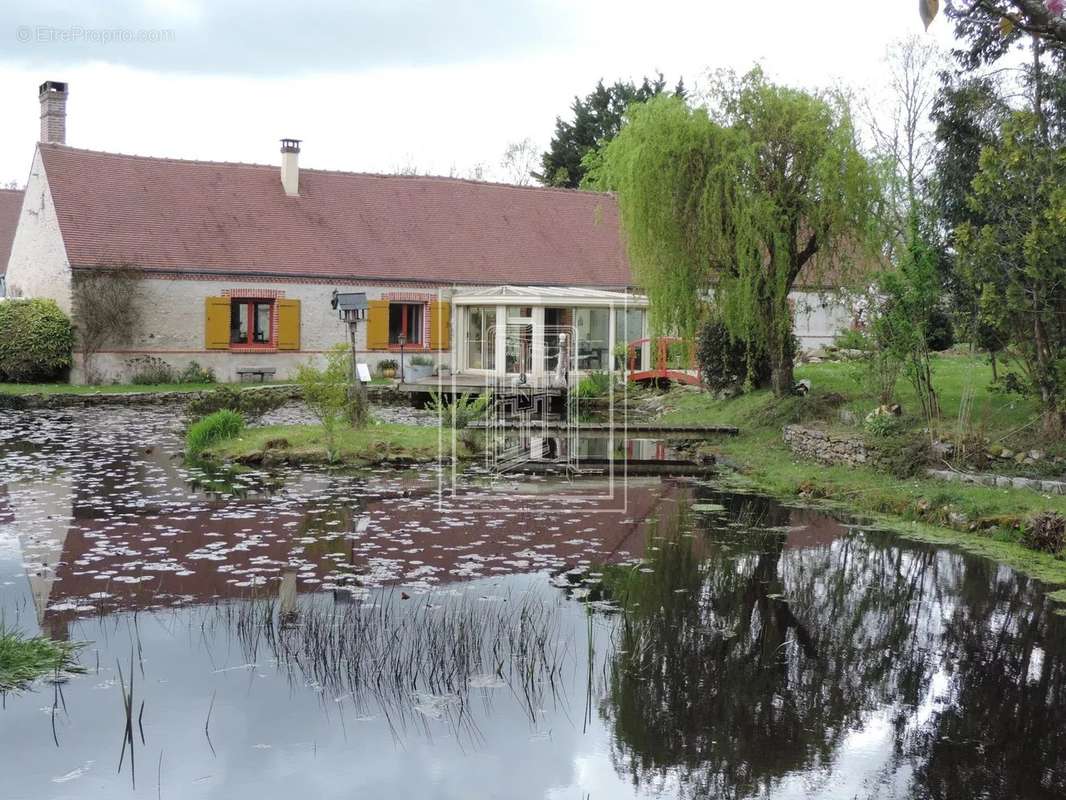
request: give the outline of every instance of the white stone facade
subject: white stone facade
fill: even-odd
[[[7,297],[41,297],[54,299],[62,310],[69,315],[72,307],[71,271],[54,204],[39,150],[35,155],[24,196],[23,205],[12,245],[6,276]]]

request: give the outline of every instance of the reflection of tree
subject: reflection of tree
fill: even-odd
[[[884,755],[886,771],[916,767],[916,797],[1038,796],[1062,782],[1066,704],[1061,657],[1045,652],[1049,623],[1039,601],[1022,579],[961,555],[900,542],[890,535],[864,532],[815,548],[787,548],[785,535],[765,528],[787,522],[787,511],[764,507],[761,526],[706,524],[696,539],[684,536],[684,521],[658,538],[646,568],[607,568],[606,589],[626,607],[603,713],[615,726],[617,762],[629,770],[635,783],[655,786],[676,778],[686,796],[745,797],[768,791],[785,773],[827,767],[847,731],[861,728],[876,710],[888,716],[896,747]],[[940,711],[930,708],[943,673],[950,679],[949,705]],[[1043,667],[1035,684],[1024,682],[1038,658]]]

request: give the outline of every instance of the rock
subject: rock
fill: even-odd
[[[1001,448],[998,457],[1002,459],[1010,459],[1014,457],[1014,452],[1006,448]]]
[[[1042,460],[1045,456],[1044,452],[1037,449],[1033,449],[1028,452],[1028,457],[1034,461],[1038,461]]]
[[[965,527],[968,525],[969,521],[968,517],[963,512],[954,511],[949,513],[948,519],[951,526],[956,528]]]
[[[954,446],[951,442],[937,441],[933,443],[931,448],[934,455],[940,458],[946,459],[951,457],[954,453]]]
[[[849,425],[858,425],[858,417],[854,412],[848,409],[840,409],[839,414],[839,418],[842,423]]]
[[[1024,462],[1026,458],[1026,454],[1022,452],[1018,452],[1020,453],[1015,454],[1014,459],[1015,463],[1020,464]]]

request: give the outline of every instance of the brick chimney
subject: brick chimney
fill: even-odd
[[[68,95],[68,83],[53,81],[46,81],[39,86],[39,96],[41,112],[40,117],[40,142],[65,144],[66,103]]]
[[[281,154],[282,152],[281,181],[286,195],[292,197],[299,197],[299,157],[301,140],[295,139],[282,139]]]

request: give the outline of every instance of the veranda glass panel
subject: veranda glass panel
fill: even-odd
[[[609,340],[610,310],[605,308],[576,308],[574,312],[574,321],[576,344],[574,355],[575,360],[574,365],[576,369],[587,371],[605,370],[610,368]]]
[[[495,307],[470,307],[468,311],[466,340],[467,368],[472,369],[483,369],[490,370],[495,368],[495,327],[496,311]]]
[[[635,352],[627,354],[629,344],[642,338],[645,312],[639,308],[622,308],[615,311],[616,326],[615,341],[615,360],[616,368],[622,368],[626,358],[631,357],[630,368],[636,370],[644,369],[643,362],[643,347],[637,345]]]

